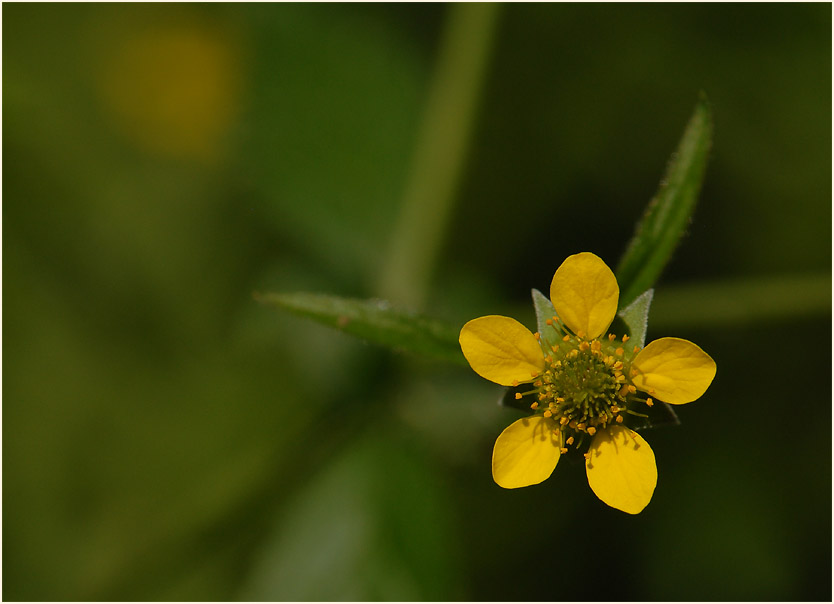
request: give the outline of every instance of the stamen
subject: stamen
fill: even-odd
[[[647,398],[646,402],[647,406],[651,407],[654,404],[652,398]]]
[[[566,454],[568,451],[568,449],[564,447],[561,447],[560,449],[560,453],[562,454]]]
[[[522,394],[517,392],[516,394],[515,392],[515,398],[516,400],[520,400],[522,398]]]
[[[608,337],[608,340],[612,342],[616,339],[616,335],[612,333],[609,333],[607,337]]]
[[[575,440],[573,436],[570,436],[566,441],[568,445],[573,445],[573,444]]]
[[[623,343],[625,343],[631,338],[628,335],[624,335],[622,339]]]
[[[533,402],[530,406],[530,408],[534,410],[538,408],[539,407],[539,403],[537,402]]]
[[[630,409],[626,409],[626,412],[632,415],[641,417],[646,418],[648,418],[648,415],[639,413],[631,410]]]
[[[570,340],[571,338],[569,334],[567,334],[561,339],[565,342],[571,341]]]
[[[617,415],[616,420],[617,423],[622,423],[623,421],[623,416],[621,415]]]
[[[543,416],[546,418],[548,418],[552,416],[553,415],[551,411],[548,409],[544,411]]]
[[[587,433],[592,436],[596,433],[596,428],[595,428],[592,426],[587,429]]]

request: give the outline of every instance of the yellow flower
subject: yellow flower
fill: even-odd
[[[459,340],[464,355],[475,372],[487,379],[504,386],[530,385],[515,398],[531,397],[534,414],[512,423],[499,435],[493,451],[492,470],[495,482],[506,489],[538,484],[549,477],[568,447],[578,447],[591,440],[584,460],[590,488],[605,504],[633,515],[641,512],[651,500],[658,478],[654,454],[646,440],[623,424],[628,415],[639,415],[657,399],[676,406],[694,401],[706,391],[717,372],[714,360],[696,345],[686,340],[668,337],[655,340],[642,349],[627,343],[630,337],[605,334],[617,312],[619,288],[614,274],[600,258],[588,252],[569,256],[554,273],[549,296],[557,314],[546,322],[556,333],[534,334],[513,318],[494,315],[474,319],[462,327]]]

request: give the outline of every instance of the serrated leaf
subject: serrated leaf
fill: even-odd
[[[281,308],[373,343],[394,349],[442,361],[466,364],[458,342],[459,329],[440,321],[407,311],[391,307],[387,301],[373,299],[367,300],[343,298],[329,295],[309,293],[265,294],[255,294],[255,299],[261,303]]]
[[[616,274],[620,288],[620,308],[630,305],[639,294],[653,287],[678,244],[692,216],[705,173],[712,137],[712,114],[707,98],[702,94],[676,151],[672,156],[658,191],[650,202],[616,270]]]

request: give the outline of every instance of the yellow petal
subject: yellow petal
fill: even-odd
[[[586,462],[586,471],[590,487],[600,500],[610,506],[630,514],[636,514],[642,511],[650,502],[657,483],[657,472],[654,454],[646,441],[635,432],[622,426],[612,426],[598,433],[593,439]]]
[[[559,460],[561,443],[559,436],[553,432],[556,426],[555,421],[539,416],[534,416],[518,420],[506,428],[499,436],[494,447],[492,462],[493,478],[498,485],[508,489],[522,487],[540,483],[551,475]]]
[[[531,332],[519,322],[509,317],[491,315],[471,320],[462,327],[459,340],[462,351],[474,371],[483,377],[500,385],[511,386],[514,381],[523,382],[532,380],[532,373],[540,373],[544,368],[545,363],[543,354],[538,342]]]
[[[551,300],[559,316],[574,333],[583,332],[587,338],[592,339],[602,335],[614,319],[617,309],[619,290],[615,276],[606,264],[598,257],[592,253],[584,252],[568,257],[557,270],[552,280],[550,292]]]
[[[652,341],[636,356],[632,364],[638,373],[633,380],[634,385],[640,390],[647,392],[663,401],[672,404],[683,404],[691,402],[702,396],[711,383],[716,373],[716,365],[712,358],[699,347],[693,343],[683,339],[667,337]]]

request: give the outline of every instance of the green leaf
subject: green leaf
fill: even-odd
[[[658,191],[650,202],[617,268],[616,273],[620,289],[620,308],[630,305],[640,293],[652,288],[672,255],[692,216],[704,176],[712,138],[712,115],[708,101],[703,92],[676,151],[672,156]]]
[[[442,361],[466,364],[458,342],[459,329],[445,323],[420,315],[391,307],[385,300],[360,300],[313,293],[256,294],[255,299],[263,304],[276,306],[376,344]]]

